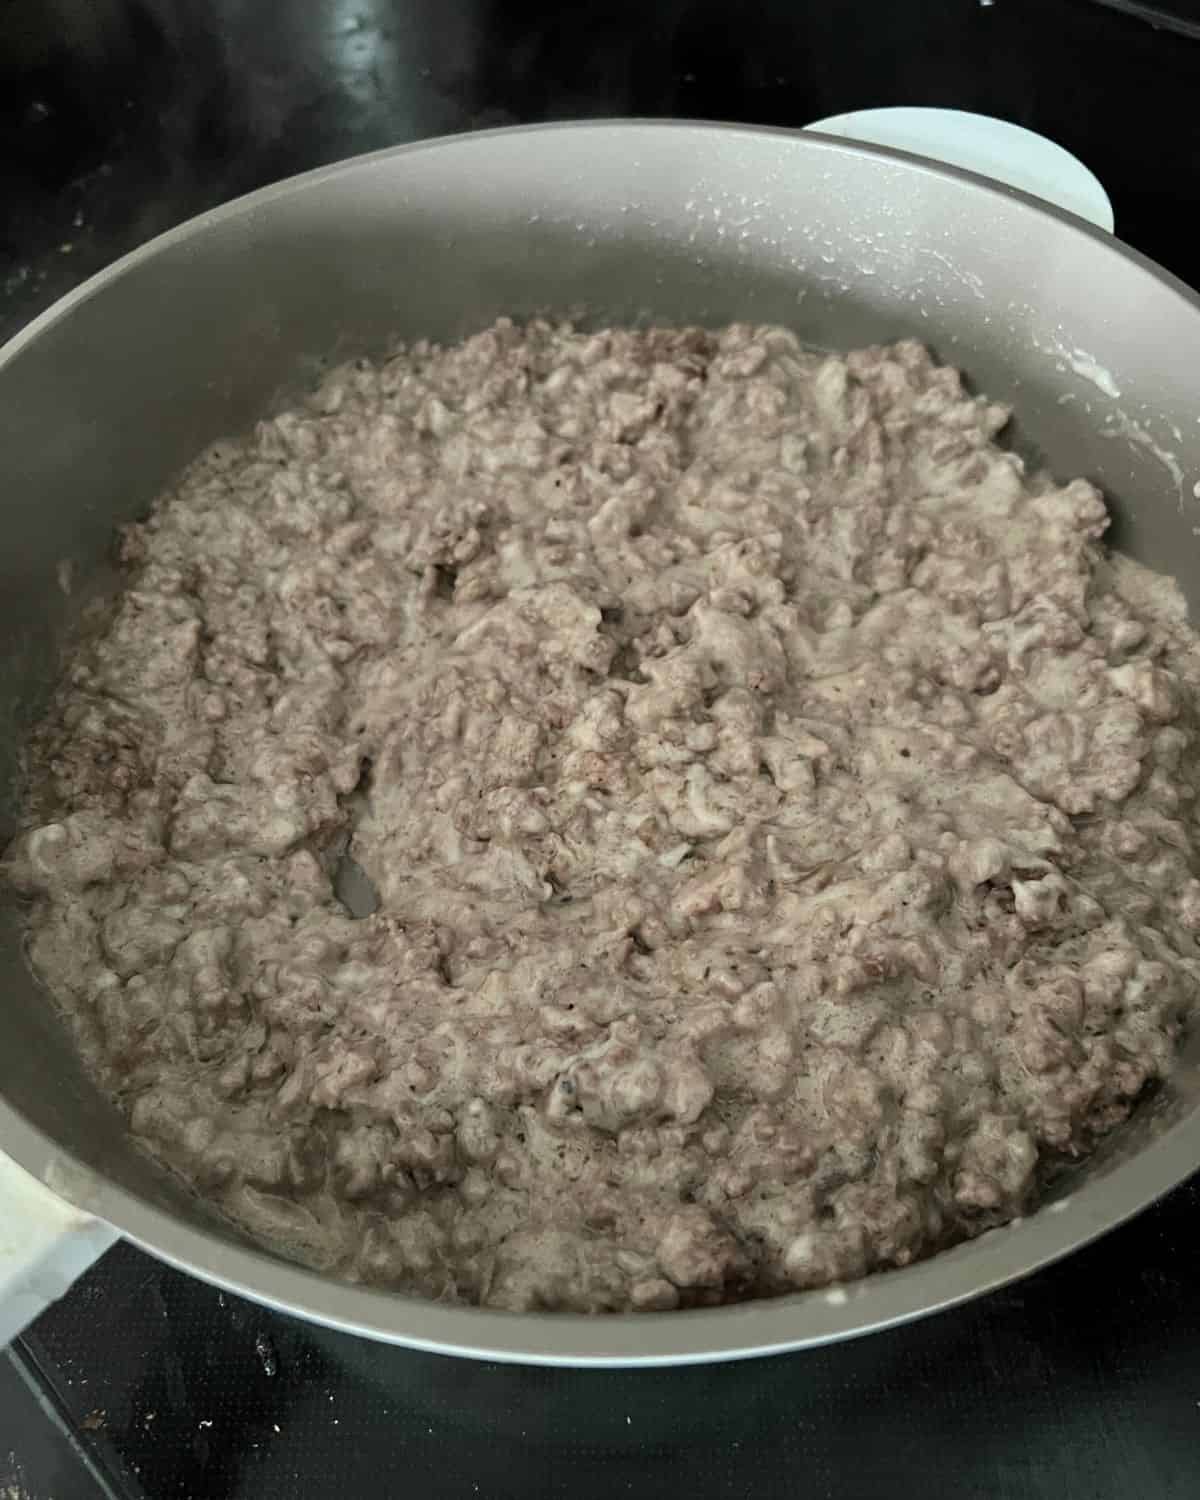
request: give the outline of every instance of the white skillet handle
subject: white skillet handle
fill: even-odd
[[[954,110],[918,107],[890,107],[865,110],[812,122],[808,129],[857,141],[904,150],[949,165],[964,168],[1042,198],[1085,219],[1111,234],[1114,228],[1113,207],[1100,181],[1080,160],[1053,141],[1010,122],[986,116]]]
[[[0,1153],[0,1349],[64,1293],[118,1238],[116,1231],[106,1223],[69,1204]]]

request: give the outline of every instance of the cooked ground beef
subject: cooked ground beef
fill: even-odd
[[[1029,1210],[1048,1167],[1088,1151],[1167,1070],[1199,975],[1200,885],[1193,841],[1199,653],[1172,585],[1104,555],[1105,507],[1092,485],[1033,476],[994,440],[1009,416],[911,342],[834,357],[809,352],[779,327],[600,332],[504,322],[453,349],[419,345],[332,372],[307,402],[204,456],[122,541],[129,581],[107,626],[78,651],[30,758],[40,773],[6,871],[31,904],[29,955],[139,1139],[254,1235],[336,1275],[489,1306],[587,1311],[673,1308],[813,1287],[903,1263]]]

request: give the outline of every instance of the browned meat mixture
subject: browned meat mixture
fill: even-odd
[[[1193,833],[1199,652],[1171,585],[1104,557],[1105,506],[1090,484],[1033,477],[993,440],[1009,416],[912,342],[830,358],[777,327],[587,332],[503,323],[455,348],[420,346],[332,372],[308,402],[206,455],[122,542],[130,579],[111,620],[78,654],[34,753],[43,774],[7,872],[32,900],[30,958],[140,1140],[252,1233],[331,1273],[438,1297],[512,1308],[667,1309],[817,1286],[898,1265],[1028,1210],[1048,1169],[1091,1148],[1167,1070],[1199,974],[1200,886]]]

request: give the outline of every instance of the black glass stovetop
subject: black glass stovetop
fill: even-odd
[[[1200,1497],[1200,1277],[1193,1252],[1200,1221],[1200,1179],[1066,1262],[966,1308],[840,1346],[728,1366],[652,1372],[566,1372],[469,1363],[393,1349],[310,1327],[217,1292],[122,1244],[0,1359],[0,1500],[71,1500],[102,1495],[280,1500],[337,1493],[357,1497],[561,1496],[890,1497],[932,1485],[938,1495],[1008,1500]],[[1200,0],[595,0],[586,8],[518,0],[9,0],[0,9],[0,338],[133,244],[223,199],[322,162],[418,136],[525,121],[582,116],[677,115],[799,126],[820,116],[875,105],[916,102],[990,112],[1047,133],[1083,157],[1110,190],[1121,236],[1198,285],[1200,248],[1190,227],[1200,188]]]

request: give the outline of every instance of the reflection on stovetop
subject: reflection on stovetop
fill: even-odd
[[[1164,29],[1191,39],[1200,39],[1200,20],[1193,0],[1094,0],[1099,4],[1105,5],[1146,22],[1155,28]]]
[[[1200,1383],[1193,1355],[1200,1329],[1192,1240],[1200,1189],[1194,1183],[1096,1247],[968,1308],[842,1346],[732,1366],[659,1372],[568,1372],[468,1363],[369,1344],[241,1303],[120,1246],[35,1328],[0,1375],[0,1490],[37,1500],[99,1494],[287,1499],[333,1491],[365,1496],[654,1495],[893,1495],[936,1475],[939,1494],[990,1497],[1192,1497],[1200,1492]],[[792,125],[858,107],[913,102],[988,111],[1049,134],[1093,166],[1114,199],[1119,233],[1186,279],[1200,281],[1190,211],[1200,189],[1200,113],[1194,106],[1200,44],[1137,20],[1133,0],[840,0],[835,4],[785,0],[602,0],[587,9],[522,0],[181,0],[8,0],[0,59],[0,338],[134,244],[215,203],[297,170],[399,141],[470,128],[576,116],[674,115]],[[72,1445],[90,1466],[67,1475]]]

